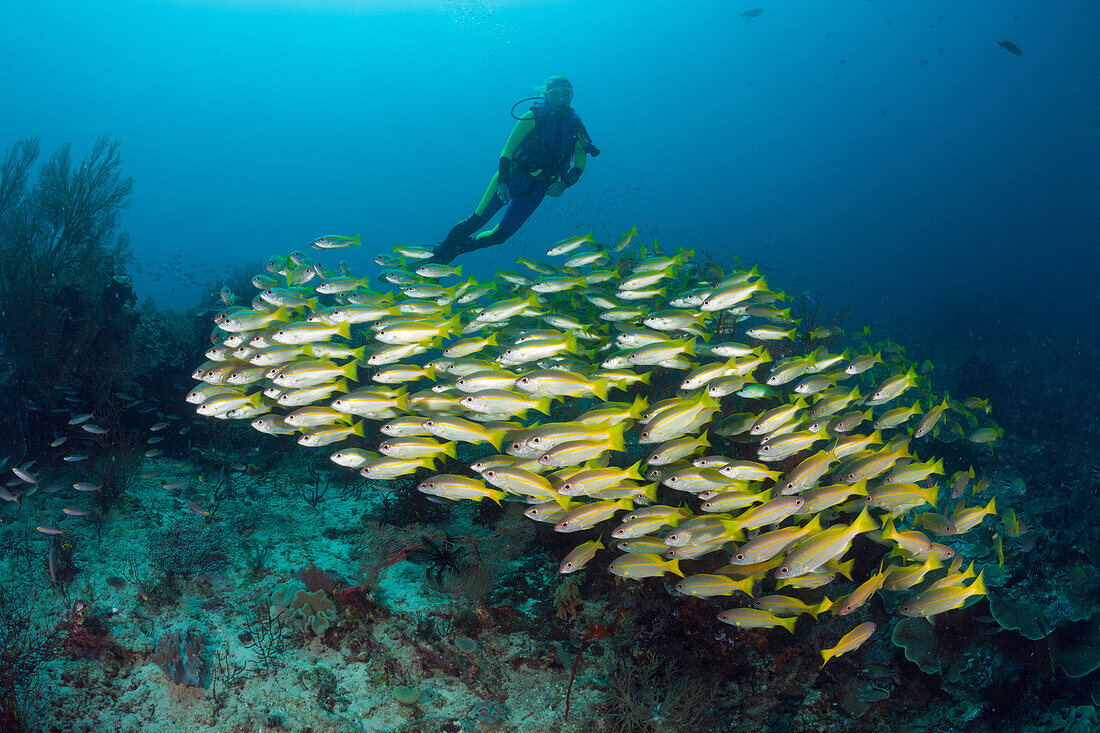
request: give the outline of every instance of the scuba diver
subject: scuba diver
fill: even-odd
[[[539,90],[539,96],[521,100],[512,106],[512,115],[517,121],[502,151],[498,169],[473,214],[455,226],[436,248],[430,261],[445,264],[461,254],[501,243],[514,234],[536,209],[546,195],[557,197],[577,182],[585,167],[587,155],[597,156],[600,151],[593,144],[581,120],[570,106],[574,91],[568,79],[562,76],[551,76]],[[507,207],[499,225],[474,236],[506,203]],[[529,111],[518,117],[514,116],[516,105],[534,99]]]

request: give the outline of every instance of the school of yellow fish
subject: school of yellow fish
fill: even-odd
[[[260,292],[248,306],[233,305],[234,295],[225,291],[207,359],[193,374],[201,383],[186,397],[203,416],[247,420],[262,433],[291,436],[308,448],[339,444],[330,459],[376,482],[423,473],[418,490],[443,500],[526,501],[525,516],[561,531],[600,535],[575,547],[561,562],[561,573],[577,572],[614,544],[609,571],[629,580],[673,574],[677,592],[696,597],[743,595],[742,602],[717,614],[721,621],[741,628],[793,627],[800,615],[852,614],[878,592],[904,593],[896,608],[905,616],[932,617],[985,593],[983,577],[938,539],[968,532],[996,512],[995,501],[975,498],[990,487],[970,470],[947,475],[934,453],[938,440],[993,444],[1001,435],[984,400],[931,395],[899,346],[869,343],[866,334],[838,353],[839,331],[803,328],[756,270],[696,263],[689,250],[667,255],[634,243],[635,228],[610,245],[597,244],[591,234],[562,240],[547,252],[548,262],[519,259],[526,272],[500,272],[491,283],[461,278],[461,268],[432,263],[430,249],[398,246],[376,260],[391,287],[381,292],[342,263],[333,273],[300,252],[272,258],[252,282]],[[886,547],[878,570],[855,585],[850,547]],[[824,662],[862,645],[876,628],[865,622],[822,653]],[[839,575],[856,586],[844,595],[827,593]],[[334,235],[317,240],[332,249],[359,241]],[[445,462],[454,473],[433,472]]]

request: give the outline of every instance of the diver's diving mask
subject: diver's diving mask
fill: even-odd
[[[559,86],[546,91],[546,98],[551,104],[560,106],[569,104],[574,95],[573,88],[565,86]]]

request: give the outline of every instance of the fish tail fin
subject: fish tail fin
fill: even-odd
[[[624,477],[635,480],[643,480],[644,478],[640,472],[639,469],[642,464],[642,461],[638,461],[624,471]]]
[[[779,619],[780,625],[793,635],[795,626],[798,619],[797,614],[796,616],[784,617]]]
[[[351,337],[350,332],[350,321],[343,321],[336,327],[335,334],[342,337],[350,340]]]
[[[821,514],[816,514],[812,520],[801,528],[806,531],[806,536],[812,535],[820,532],[822,528],[821,521]]]
[[[666,562],[666,566],[669,571],[680,577],[685,577],[679,566],[679,558],[675,558]]]
[[[654,505],[657,501],[657,496],[658,484],[656,482],[645,485],[643,488],[642,495],[644,496]]]
[[[343,375],[346,379],[357,382],[358,380],[357,368],[359,363],[357,359],[352,359],[344,366]]]
[[[503,431],[497,431],[491,432],[487,431],[486,436],[488,441],[498,452],[501,450],[504,433]]]
[[[609,388],[609,380],[605,378],[600,378],[592,381],[592,391],[595,396],[601,400],[606,402]]]
[[[937,508],[939,488],[938,485],[934,485],[927,488],[925,495],[925,498],[931,506],[935,509]]]
[[[861,533],[874,530],[879,528],[879,526],[874,518],[870,514],[867,508],[864,508],[853,525],[853,527]],[[892,519],[889,522],[892,530]]]
[[[988,514],[992,515],[996,515],[997,512],[995,502],[995,496],[990,499],[983,511]]]
[[[611,450],[621,452],[625,450],[625,445],[624,434],[626,426],[625,422],[621,422],[612,426],[609,430],[609,446]]]
[[[352,425],[352,433],[361,437],[365,437],[365,429],[364,427],[365,421],[361,421]]]
[[[578,346],[575,332],[570,331],[566,333],[565,344],[565,349],[571,353],[578,354]]]
[[[644,396],[640,395],[635,398],[635,399],[628,413],[632,418],[637,419],[648,407],[648,401]],[[649,372],[648,372],[643,376],[648,376]]]
[[[984,570],[978,574],[978,575],[974,582],[968,588],[972,593],[972,595],[987,595],[987,589],[984,583]]]
[[[452,458],[452,459],[457,458],[457,442],[453,441],[449,441],[442,446],[442,453]]]
[[[847,561],[836,564],[835,569],[850,581],[852,580],[851,572],[854,566],[855,561],[854,558]]]
[[[506,496],[506,492],[499,490],[491,489],[486,492],[486,496],[496,503],[499,506],[501,506],[501,500]]]

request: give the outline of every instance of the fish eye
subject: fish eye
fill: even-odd
[[[649,436],[649,431],[643,431],[640,436],[644,438]]]
[[[739,560],[743,560],[745,559],[745,555],[743,553],[739,553],[736,555],[736,559]]]

